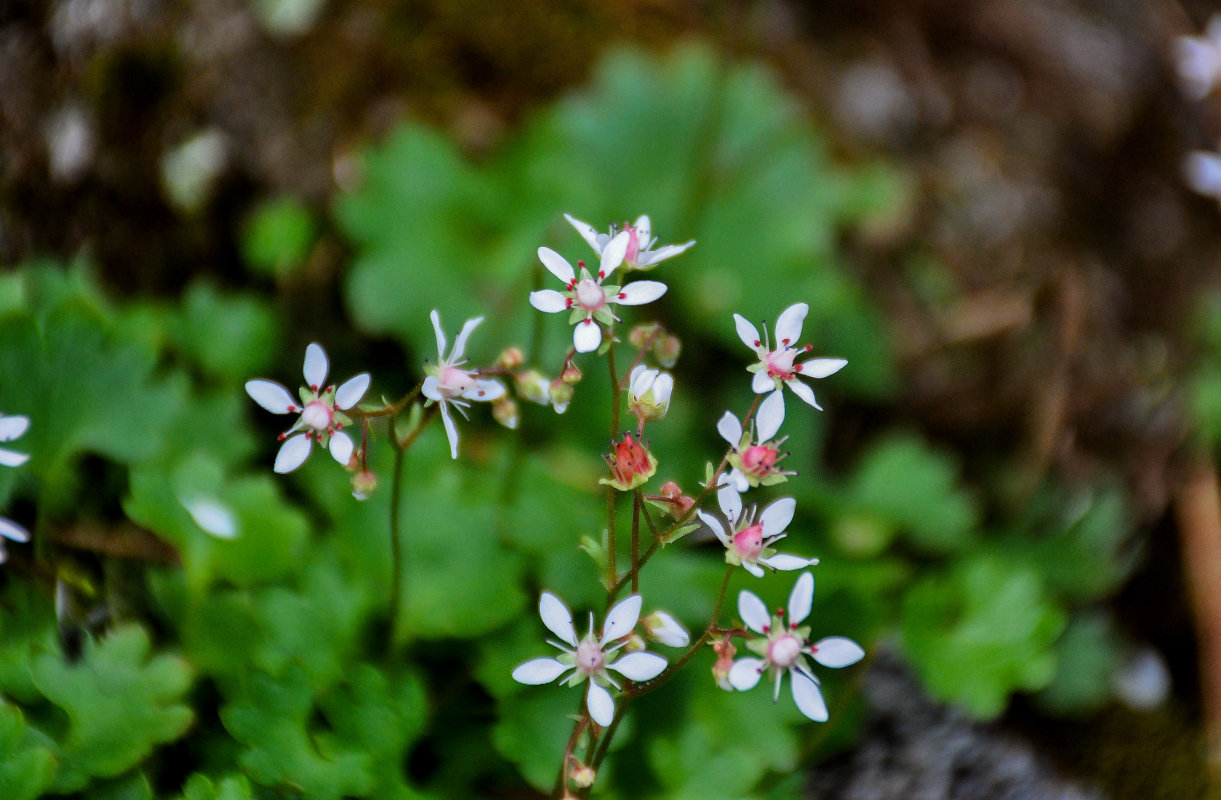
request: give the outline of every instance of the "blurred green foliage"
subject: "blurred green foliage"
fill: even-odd
[[[549,649],[534,609],[540,586],[559,593],[580,616],[606,602],[594,564],[577,544],[602,534],[606,375],[592,356],[567,416],[523,402],[521,432],[492,431],[484,408],[461,424],[463,459],[451,462],[439,425],[427,430],[407,456],[399,523],[405,562],[396,627],[388,629],[392,449],[376,428],[370,465],[383,484],[366,503],[353,500],[345,473],[322,454],[288,477],[270,474],[275,435],[289,422],[268,417],[242,394],[242,381],[262,374],[295,385],[301,354],[280,352],[294,338],[269,287],[232,291],[197,281],[177,300],[111,301],[81,264],[32,264],[0,278],[0,411],[30,415],[26,467],[0,471],[0,502],[36,535],[34,548],[15,547],[0,598],[0,797],[81,796],[216,798],[467,797],[550,789],[581,692],[513,683],[512,667]],[[361,187],[338,198],[333,213],[354,254],[342,287],[357,339],[387,337],[422,360],[434,347],[428,311],[439,308],[452,331],[468,316],[488,317],[469,344],[474,363],[489,363],[507,343],[521,344],[544,370],[558,364],[572,333],[557,317],[540,320],[525,298],[546,276],[534,252],[547,243],[574,260],[593,255],[560,215],[564,210],[598,227],[648,212],[662,244],[697,239],[696,248],[656,272],[672,288],[654,312],[686,342],[671,414],[649,428],[661,480],[678,479],[690,492],[723,447],[713,426],[726,407],[740,415],[752,397],[731,313],[769,320],[796,299],[811,303],[803,339],[851,364],[815,389],[827,407],[895,399],[896,351],[879,310],[835,254],[841,231],[887,209],[899,178],[884,165],[848,170],[830,164],[823,135],[764,67],[726,63],[695,44],[658,58],[623,51],[607,58],[591,87],[538,114],[492,154],[475,163],[442,134],[410,122],[365,154]],[[787,549],[820,558],[813,635],[848,634],[874,650],[896,640],[932,692],[983,717],[1001,713],[1012,693],[1046,688],[1054,706],[1081,709],[1108,700],[1073,678],[1113,670],[1118,639],[1090,607],[1118,589],[1136,558],[1126,547],[1129,520],[1117,491],[1039,491],[1015,513],[997,514],[989,476],[966,476],[953,455],[911,430],[880,431],[841,474],[828,474],[822,455],[827,418],[790,397],[785,430],[797,479],[759,494],[799,499]],[[709,678],[711,654],[633,708],[600,775],[601,797],[763,797],[759,783],[851,738],[850,680],[828,677],[833,719],[815,735],[791,703],[722,693]],[[690,536],[662,551],[641,577],[646,612],[663,606],[696,631],[704,626],[724,570],[720,551]],[[283,199],[260,207],[245,230],[242,250],[255,273],[283,277],[302,267],[322,228],[302,205]],[[792,581],[734,576],[722,620],[730,622],[738,589],[748,586],[771,604],[784,603]],[[228,510],[236,536],[213,536],[192,510],[202,500]],[[341,364],[338,374],[372,368],[375,383],[402,363]],[[172,547],[179,563],[165,565],[135,527]],[[70,545],[59,533],[84,529],[97,546]],[[55,585],[71,596],[56,615]]]

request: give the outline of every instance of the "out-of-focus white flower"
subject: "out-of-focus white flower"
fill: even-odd
[[[1210,18],[1203,36],[1180,36],[1175,43],[1176,64],[1182,90],[1189,99],[1198,100],[1208,95],[1221,80],[1221,15]]]
[[[643,429],[645,421],[661,419],[667,413],[674,384],[673,378],[669,373],[654,369],[648,369],[642,364],[637,366],[631,371],[628,392],[629,411],[638,419],[638,430]]]
[[[1207,151],[1192,151],[1185,159],[1183,163],[1183,176],[1189,187],[1198,193],[1221,201],[1221,153]]]
[[[297,421],[278,438],[284,443],[278,453],[273,468],[276,473],[286,473],[296,469],[308,459],[314,441],[328,448],[335,461],[347,467],[354,449],[353,440],[341,429],[353,423],[343,412],[355,406],[367,391],[371,379],[369,373],[362,373],[350,379],[338,387],[325,385],[329,367],[329,361],[323,348],[316,342],[307,346],[303,369],[306,385],[299,390],[300,404],[296,401],[284,386],[274,381],[259,379],[249,381],[244,385],[248,395],[264,409],[277,414],[299,414]]]
[[[773,702],[777,699],[784,674],[789,673],[792,696],[799,710],[812,721],[826,721],[829,715],[817,680],[806,661],[807,656],[825,667],[840,668],[856,663],[865,655],[863,649],[853,640],[842,637],[828,637],[809,644],[809,626],[797,627],[811,612],[814,585],[813,575],[807,571],[797,578],[788,601],[789,619],[786,626],[783,608],[774,616],[770,615],[764,602],[750,591],[740,591],[738,607],[739,615],[748,628],[761,636],[747,643],[745,647],[761,657],[745,657],[735,661],[728,674],[729,684],[743,692],[755,687],[765,670],[774,683]]]
[[[651,249],[658,239],[651,237],[651,224],[648,215],[640,215],[633,225],[624,227],[619,233],[613,225],[608,234],[599,233],[591,226],[565,213],[566,219],[600,256],[608,244],[621,232],[629,235],[624,261],[625,270],[645,270],[652,269],[660,262],[680,254],[695,244],[694,239],[681,245],[666,245],[655,250]]]
[[[847,364],[847,360],[836,358],[818,358],[795,364],[797,356],[812,350],[812,345],[796,346],[808,308],[806,303],[797,303],[784,310],[776,321],[774,346],[767,341],[765,327],[762,339],[754,325],[738,314],[734,314],[737,333],[744,344],[755,352],[760,360],[747,369],[753,373],[752,388],[755,393],[761,394],[787,386],[804,401],[817,409],[821,410],[810,387],[795,379],[800,375],[812,378],[824,378],[839,371]]]
[[[717,493],[718,502],[728,522],[728,528],[720,519],[698,510],[696,515],[717,537],[726,548],[726,563],[741,566],[756,577],[763,577],[765,566],[774,570],[790,571],[817,564],[819,560],[778,553],[771,545],[788,535],[784,531],[794,515],[796,501],[792,498],[781,498],[773,502],[756,515],[756,508],[746,509],[737,490],[731,484],[720,488]]]
[[[204,495],[197,495],[189,498],[179,498],[182,504],[197,525],[207,533],[215,537],[229,540],[237,538],[239,531],[236,519],[230,509],[216,498]]]
[[[29,427],[29,418],[23,415],[0,415],[0,443],[6,443],[21,437]],[[0,565],[7,560],[7,551],[3,544],[3,538],[22,543],[29,542],[29,533],[25,528],[9,519],[0,517],[0,542]],[[28,459],[30,455],[5,448],[0,448],[0,465],[12,467],[22,466]]]
[[[489,402],[500,398],[505,392],[505,387],[497,380],[479,378],[476,372],[462,369],[462,364],[466,363],[465,349],[468,338],[475,328],[483,321],[483,316],[467,320],[457,337],[449,356],[445,356],[446,338],[442,329],[438,312],[434,309],[430,315],[437,341],[438,351],[438,363],[425,367],[428,373],[421,390],[429,405],[434,402],[438,404],[451,449],[451,456],[456,459],[458,451],[458,434],[449,409],[451,405],[464,415],[470,401]]]
[[[619,684],[609,675],[608,670],[614,670],[627,679],[638,682],[652,680],[668,666],[665,658],[645,651],[636,651],[617,657],[624,639],[632,634],[639,618],[642,602],[641,595],[632,595],[614,606],[608,613],[600,636],[595,636],[592,612],[589,619],[589,632],[578,641],[569,608],[556,596],[545,591],[540,597],[539,612],[544,625],[561,640],[548,640],[562,652],[558,658],[541,657],[525,662],[514,669],[511,677],[518,682],[530,685],[550,683],[570,673],[564,681],[573,687],[587,681],[586,707],[592,721],[605,728],[614,720],[614,703],[607,686],[619,689]]]
[[[529,301],[533,307],[546,313],[571,312],[569,322],[575,325],[573,340],[577,352],[591,352],[597,350],[602,341],[601,325],[610,326],[617,319],[610,307],[614,305],[642,305],[656,300],[666,292],[667,286],[657,281],[636,281],[623,287],[602,284],[623,263],[629,240],[628,232],[622,232],[611,240],[601,252],[601,263],[596,277],[590,274],[583,261],[579,261],[579,277],[569,262],[553,250],[542,246],[538,250],[538,256],[546,268],[565,285],[563,292],[547,289],[531,292]]]
[[[726,478],[740,493],[761,485],[769,486],[786,481],[788,476],[797,473],[778,469],[777,464],[788,454],[780,452],[779,448],[787,438],[774,439],[784,419],[784,407],[782,391],[775,391],[762,401],[752,424],[753,430],[744,430],[740,421],[731,412],[726,411],[717,424],[717,430],[725,441],[733,448],[728,458],[731,468]]]

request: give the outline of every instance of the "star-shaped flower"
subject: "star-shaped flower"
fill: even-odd
[[[277,382],[261,379],[250,380],[244,385],[248,395],[265,410],[278,414],[299,414],[297,421],[278,438],[284,442],[276,457],[273,469],[278,473],[291,472],[303,464],[310,454],[314,440],[328,448],[333,458],[343,466],[347,467],[354,449],[352,439],[341,430],[353,421],[342,412],[355,407],[367,390],[371,379],[369,373],[362,373],[350,379],[338,387],[325,385],[329,367],[329,361],[323,348],[316,342],[307,346],[303,368],[306,385],[299,389],[300,402],[293,398],[286,388]]]
[[[29,427],[29,418],[22,415],[0,415],[0,443],[6,443],[21,437]],[[25,528],[6,518],[0,517],[0,536],[17,542],[24,543],[29,541],[29,533]],[[29,458],[28,454],[15,451],[0,447],[0,465],[14,467],[24,464]],[[7,561],[7,552],[3,544],[3,539],[0,539],[0,563]]]
[[[741,566],[757,578],[764,575],[764,567],[785,571],[800,569],[818,563],[818,560],[778,553],[771,545],[788,535],[783,532],[794,515],[796,501],[792,498],[781,498],[773,502],[756,515],[756,508],[745,509],[738,492],[731,484],[720,488],[717,493],[718,502],[728,522],[728,528],[719,518],[697,510],[697,516],[717,537],[726,548],[726,563]]]
[[[651,236],[651,224],[648,215],[640,215],[632,226],[626,226],[622,232],[617,232],[613,225],[609,234],[599,233],[591,226],[565,213],[566,219],[600,256],[618,233],[627,233],[629,237],[624,260],[625,270],[645,270],[652,269],[660,262],[680,254],[695,244],[694,239],[681,245],[666,245],[655,250],[651,249],[657,240]]]
[[[608,611],[601,636],[595,636],[592,612],[589,619],[589,632],[578,641],[569,608],[556,596],[546,591],[540,597],[539,612],[544,625],[561,640],[547,640],[562,652],[558,658],[540,657],[521,664],[512,673],[513,680],[530,685],[539,685],[552,682],[571,672],[564,682],[573,687],[588,680],[586,707],[592,720],[605,728],[614,720],[614,703],[607,686],[619,689],[619,684],[609,675],[608,670],[613,670],[629,680],[640,682],[654,679],[667,667],[665,657],[644,651],[635,651],[617,658],[618,652],[635,629],[642,606],[641,595],[631,595]]]
[[[425,367],[428,373],[421,390],[429,405],[434,402],[438,403],[444,426],[450,445],[452,458],[457,458],[458,448],[458,434],[449,409],[451,405],[465,416],[471,401],[483,402],[495,400],[505,394],[505,387],[497,380],[480,378],[477,373],[461,368],[466,362],[465,349],[468,338],[476,327],[483,321],[483,316],[467,320],[457,337],[449,356],[445,356],[446,338],[442,329],[438,312],[434,310],[429,314],[435,331],[438,349],[438,363]]]
[[[774,683],[773,702],[777,699],[784,674],[789,673],[791,692],[798,709],[812,721],[827,721],[828,712],[819,687],[819,681],[806,662],[807,656],[825,667],[840,668],[854,664],[864,656],[864,651],[855,641],[842,637],[828,637],[809,644],[809,626],[797,627],[811,612],[814,584],[813,575],[806,571],[797,580],[788,599],[789,619],[786,627],[782,608],[775,616],[771,616],[762,600],[747,590],[740,591],[738,606],[739,615],[748,628],[762,636],[747,643],[746,648],[760,656],[737,659],[729,670],[728,679],[734,688],[745,691],[755,687],[765,670]]]
[[[817,409],[821,410],[810,387],[796,379],[798,375],[814,378],[824,378],[839,371],[847,364],[847,360],[836,358],[815,358],[802,363],[794,363],[798,356],[813,349],[811,345],[797,346],[803,323],[809,309],[806,303],[797,303],[783,310],[775,325],[775,348],[766,340],[766,327],[762,339],[754,325],[738,314],[734,314],[737,333],[744,344],[755,352],[760,360],[747,369],[753,373],[752,388],[755,393],[760,394],[787,386],[804,401]]]
[[[783,393],[775,390],[760,405],[751,430],[744,430],[741,423],[733,413],[726,411],[717,424],[717,429],[722,437],[733,449],[728,458],[731,468],[726,477],[740,493],[761,485],[769,486],[786,481],[788,476],[797,473],[778,469],[777,465],[787,454],[778,449],[788,437],[774,439],[784,418]]]
[[[603,247],[599,270],[596,277],[590,274],[583,261],[578,263],[580,271],[579,277],[569,262],[553,250],[542,246],[538,250],[538,256],[546,268],[564,283],[565,289],[561,291],[547,289],[531,292],[529,301],[533,307],[546,313],[555,313],[570,310],[570,324],[575,324],[573,342],[577,352],[591,352],[598,349],[602,341],[601,325],[610,326],[617,318],[611,309],[611,305],[642,305],[656,300],[666,292],[667,286],[657,281],[637,281],[624,286],[602,285],[604,281],[623,263],[629,241],[628,232],[621,232]]]

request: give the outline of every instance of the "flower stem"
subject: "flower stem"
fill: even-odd
[[[392,561],[391,566],[391,581],[389,609],[389,641],[393,642],[397,638],[404,570],[403,547],[400,526],[400,513],[402,502],[406,449],[396,441],[390,504],[390,537]]]
[[[566,784],[568,764],[580,736],[589,722],[588,716],[584,713],[574,725],[573,731],[565,749],[558,774],[551,795],[556,798],[562,797]]]
[[[617,490],[608,485],[607,490],[607,574],[605,583],[608,588],[608,608],[618,590],[619,582],[616,563],[616,535],[615,522]],[[615,360],[615,350],[613,342],[613,328],[608,327],[605,333],[611,343],[607,353],[607,360],[611,390],[611,409],[610,438],[612,442],[616,439],[620,422],[621,389],[618,382]]]
[[[642,489],[638,487],[634,493],[633,515],[631,533],[631,569],[630,574],[633,593],[637,593],[639,589],[639,543],[640,519],[642,508]]]

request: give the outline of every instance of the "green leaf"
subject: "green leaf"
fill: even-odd
[[[157,745],[176,740],[186,731],[194,716],[183,700],[192,680],[190,668],[179,658],[165,654],[150,657],[150,640],[142,628],[126,625],[99,642],[88,642],[82,660],[69,665],[56,655],[46,654],[35,659],[32,669],[34,683],[47,699],[65,711],[69,721],[68,733],[61,741],[65,766],[101,778],[117,776],[142,761]],[[78,788],[64,785],[61,789]]]
[[[57,768],[57,761],[53,752],[35,740],[27,726],[20,710],[16,707],[0,703],[0,795],[8,800],[31,800],[41,796],[53,781]]]
[[[223,294],[207,283],[196,282],[187,291],[179,313],[170,323],[170,334],[175,347],[203,369],[205,373],[231,386],[257,375],[270,367],[279,344],[275,316],[265,303],[251,295]]]
[[[282,197],[262,204],[255,211],[245,228],[241,243],[242,255],[253,271],[285,278],[303,267],[317,237],[317,225],[308,207],[291,197]]]
[[[253,796],[248,780],[244,776],[238,775],[227,776],[216,783],[204,775],[197,773],[188,778],[184,786],[181,800],[252,800]]]

